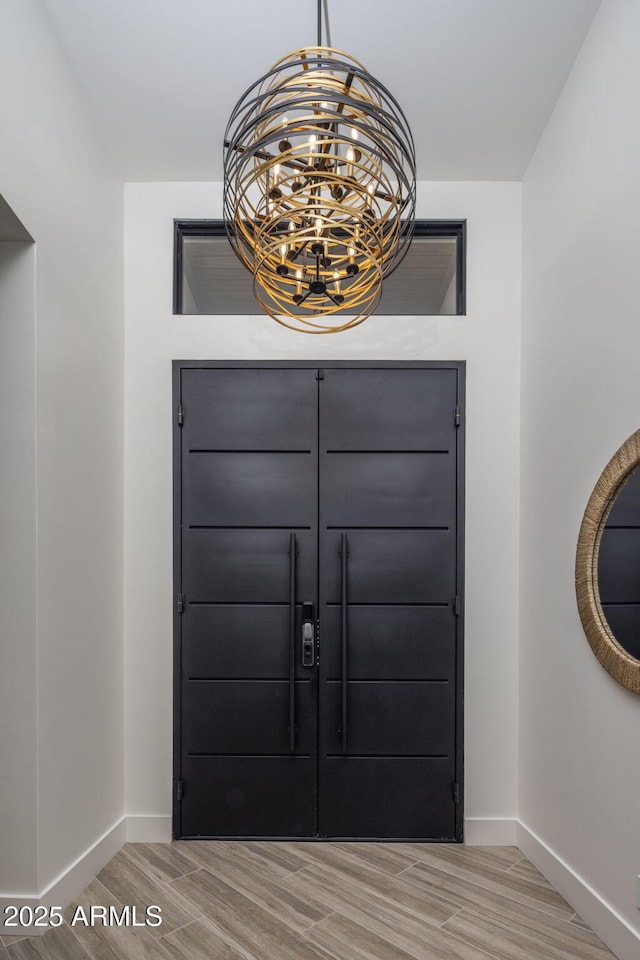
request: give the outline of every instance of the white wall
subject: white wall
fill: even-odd
[[[0,155],[0,192],[36,241],[37,551],[37,680],[31,707],[37,714],[37,820],[29,825],[37,841],[38,868],[33,891],[9,887],[8,893],[41,891],[122,816],[123,776],[122,619],[122,185],[114,177],[73,74],[59,46],[40,0],[2,0],[0,7],[0,109],[2,140]],[[25,811],[34,794],[25,797]]]
[[[505,838],[516,814],[518,568],[519,370],[521,187],[515,183],[420,183],[418,211],[422,218],[468,218],[468,317],[371,318],[352,331],[320,338],[288,331],[267,318],[171,316],[173,218],[220,217],[221,184],[152,184],[125,185],[125,612],[126,804],[129,815],[169,815],[171,810],[172,674],[172,588],[171,359],[249,359],[318,358],[467,360],[467,438],[466,767],[466,815],[470,820],[467,837]]]
[[[531,833],[536,834],[578,877],[640,934],[640,917],[635,904],[636,875],[640,873],[640,770],[639,755],[640,699],[612,680],[593,656],[578,619],[573,582],[575,547],[582,514],[596,479],[615,450],[640,424],[638,361],[640,355],[638,229],[640,218],[638,92],[640,88],[640,4],[635,0],[604,0],[527,172],[523,187],[523,248],[521,618],[520,818]],[[613,928],[594,900],[591,921],[622,957],[637,956],[638,945]]]

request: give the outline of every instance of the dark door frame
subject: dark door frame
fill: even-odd
[[[298,368],[309,369],[338,368],[371,369],[380,368],[403,369],[451,369],[457,372],[457,408],[452,413],[456,423],[456,461],[457,465],[456,488],[456,595],[458,602],[456,622],[456,664],[455,769],[456,785],[455,842],[463,842],[464,800],[464,652],[465,568],[464,556],[465,488],[465,361],[291,360],[172,360],[173,476],[173,691],[173,779],[172,802],[172,835],[174,839],[180,836],[181,766],[181,602],[182,567],[181,546],[182,463],[181,428],[183,413],[181,402],[181,370],[186,369],[257,369],[264,368],[277,369]]]

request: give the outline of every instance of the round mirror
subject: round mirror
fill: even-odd
[[[636,431],[618,450],[601,475],[587,505],[580,530],[576,560],[576,590],[580,617],[591,647],[601,663],[615,679],[629,689],[640,692],[640,431]]]
[[[622,485],[613,502],[602,531],[598,557],[598,582],[601,607],[607,622],[618,643],[635,658],[640,659],[640,470],[636,469]]]

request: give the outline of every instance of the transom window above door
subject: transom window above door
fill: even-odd
[[[415,225],[415,235],[407,254],[396,270],[385,279],[380,305],[375,311],[377,315],[412,316],[464,315],[466,311],[466,220],[418,220]],[[176,220],[174,255],[174,315],[255,315],[258,311],[253,292],[251,275],[235,255],[227,239],[223,220]]]

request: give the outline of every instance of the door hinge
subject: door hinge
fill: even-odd
[[[181,801],[183,797],[184,787],[184,781],[181,779],[176,782],[176,791],[177,801]]]
[[[460,786],[458,782],[454,782],[452,785],[452,789],[453,799],[454,803],[458,804],[460,801]]]
[[[461,410],[460,405],[456,405],[454,409],[454,422],[456,427],[459,427],[461,423]]]
[[[179,426],[182,426],[184,422],[184,408],[182,404],[179,404],[177,412],[177,422]]]
[[[461,612],[461,601],[459,595],[455,595],[453,598],[453,611],[455,616],[459,616]]]
[[[184,594],[179,593],[177,597],[177,611],[179,614],[183,614],[184,604]]]
[[[317,369],[316,372],[316,380],[323,380],[324,378],[324,370],[322,369]]]

